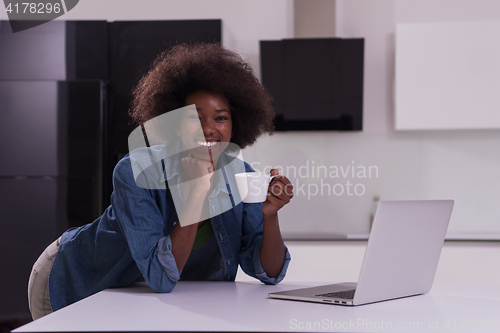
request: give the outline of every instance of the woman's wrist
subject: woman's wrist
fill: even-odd
[[[277,212],[271,213],[267,213],[263,212],[264,220],[271,221],[277,221],[278,219],[278,214]]]
[[[211,185],[211,178],[212,174],[208,174],[192,180],[190,181],[190,185],[195,193],[199,193],[201,195],[207,195],[210,189]]]
[[[271,214],[265,215],[263,217],[264,230],[268,231],[271,230],[279,230],[279,222],[278,215],[276,212],[275,214]]]
[[[209,187],[207,188],[203,186],[195,186],[190,190],[188,195],[186,199],[186,204],[190,203],[190,206],[196,206],[200,205],[201,207],[204,203],[208,195],[209,191]]]

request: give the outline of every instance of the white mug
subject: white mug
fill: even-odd
[[[258,172],[250,172],[246,173],[239,173],[235,175],[235,177],[240,196],[244,203],[255,203],[264,202],[266,199],[269,186],[271,179],[275,177],[268,174]]]

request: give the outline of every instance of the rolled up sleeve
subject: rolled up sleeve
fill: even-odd
[[[163,267],[165,272],[172,281],[178,281],[180,278],[180,274],[178,270],[176,262],[172,252],[172,244],[170,236],[165,236],[167,237],[162,238],[158,241],[157,250],[157,255],[158,259]]]
[[[260,250],[262,243],[259,243],[255,248],[253,256],[253,264],[255,273],[257,278],[263,283],[272,285],[276,284],[280,282],[284,279],[291,257],[289,251],[285,245],[285,257],[283,265],[281,270],[277,277],[269,277],[266,272],[262,266],[260,259]]]

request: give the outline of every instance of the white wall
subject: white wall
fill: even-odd
[[[336,35],[340,37],[365,37],[364,118],[363,131],[359,133],[322,132],[306,133],[278,133],[262,140],[244,152],[244,158],[259,167],[274,165],[304,167],[307,163],[328,166],[366,168],[373,166],[378,167],[378,177],[364,178],[357,177],[321,178],[310,174],[306,177],[290,175],[297,187],[303,190],[295,196],[293,204],[283,210],[282,214],[284,234],[289,236],[306,235],[310,236],[367,233],[373,195],[378,193],[383,200],[414,199],[455,199],[455,206],[450,225],[449,235],[453,237],[500,237],[500,138],[500,130],[424,131],[393,131],[394,40],[395,28],[397,23],[462,20],[483,20],[500,19],[500,2],[494,0],[484,1],[465,0],[459,1],[440,1],[438,6],[434,1],[406,0],[402,1],[386,0],[338,0],[335,12],[336,24]],[[367,191],[362,195],[314,194],[322,185],[321,181],[331,184],[359,184]]]
[[[287,146],[309,147],[305,154],[317,160],[325,158],[314,152],[317,145],[326,154],[362,156],[360,164],[370,165],[372,160],[379,164],[382,177],[377,181],[366,181],[367,188],[377,188],[403,199],[409,195],[425,195],[411,191],[422,183],[450,189],[450,194],[459,197],[465,193],[472,192],[482,198],[495,197],[500,191],[498,180],[500,137],[498,131],[466,131],[393,133],[392,84],[394,61],[394,28],[396,23],[500,19],[500,2],[492,0],[484,1],[382,0],[337,0],[336,17],[336,32],[339,37],[365,37],[364,132],[359,134],[315,133],[300,134],[297,139],[288,134],[268,138],[266,144],[272,148],[276,140],[280,149]],[[357,280],[367,242],[297,242],[287,241],[287,245],[292,255],[292,261],[285,281],[343,282]],[[434,283],[500,284],[500,268],[493,264],[500,256],[500,242],[445,242]],[[331,200],[330,206],[326,201],[318,205],[317,209],[332,211],[330,220],[335,222],[339,215],[336,210],[338,200]],[[353,216],[361,209],[366,220],[369,209],[352,205],[346,207],[347,215]],[[458,173],[465,169],[459,177],[461,181],[454,185],[448,174]],[[304,229],[314,222],[313,217],[300,220]],[[480,208],[477,202],[475,207],[469,207],[477,212]],[[439,172],[430,173],[429,168],[437,168]],[[495,217],[496,224],[500,226],[500,218]],[[282,226],[290,222],[282,218]],[[289,156],[285,151],[279,157]],[[488,203],[498,206],[498,201]],[[246,278],[240,274],[237,279]],[[295,155],[298,160],[304,157]]]
[[[456,231],[471,234],[470,222],[480,231],[498,230],[500,219],[498,215],[489,218],[496,225],[486,225],[480,219],[459,223],[456,217],[462,215],[477,216],[493,206],[499,207],[500,136],[498,131],[393,132],[394,31],[396,23],[500,19],[500,1],[458,1],[384,0],[337,0],[336,17],[336,34],[340,37],[365,37],[364,133],[280,133],[259,142],[257,146],[248,150],[245,157],[266,165],[304,165],[307,158],[319,164],[348,166],[353,158],[358,165],[379,165],[381,176],[377,179],[362,179],[369,193],[365,199],[356,201],[346,197],[315,197],[313,201],[294,199],[301,207],[297,209],[285,208],[281,216],[281,227],[291,233],[314,228],[314,234],[334,233],[338,230],[359,232],[368,227],[371,195],[378,192],[386,199],[405,199],[448,194],[458,202],[452,221]],[[340,282],[357,280],[367,242],[299,242],[287,241],[287,245],[292,255],[292,261],[285,281]],[[500,284],[500,268],[493,264],[500,256],[500,242],[445,242],[435,279],[435,283]],[[238,280],[249,279],[240,272]],[[315,182],[311,177],[305,183]]]

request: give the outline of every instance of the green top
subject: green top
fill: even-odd
[[[210,239],[213,233],[213,229],[212,227],[211,220],[208,220],[202,227],[198,229],[196,235],[193,245],[192,250],[197,249],[205,245]]]

